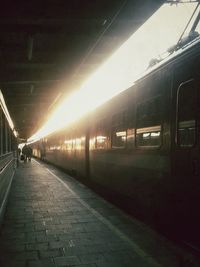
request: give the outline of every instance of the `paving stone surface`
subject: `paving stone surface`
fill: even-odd
[[[9,198],[5,219],[1,228],[0,243],[0,267],[7,267],[17,266],[22,267],[57,266],[80,267],[179,267],[182,261],[182,252],[165,239],[159,236],[144,224],[128,216],[77,181],[54,167],[32,160],[31,162],[21,163],[15,174]]]

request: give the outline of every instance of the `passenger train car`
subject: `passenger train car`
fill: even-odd
[[[17,155],[16,152],[17,144],[17,140],[16,135],[14,131],[14,129],[11,123],[11,119],[8,112],[7,108],[5,104],[3,96],[0,89],[0,224],[2,221],[5,209],[7,199],[11,185],[13,176],[15,171]]]
[[[191,43],[183,47],[163,61],[152,67],[130,88],[126,90],[69,127],[53,134],[34,144],[33,154],[64,169],[73,175],[95,184],[111,193],[114,198],[126,199],[129,206],[136,216],[151,224],[162,229],[168,229],[171,233],[188,238],[196,236],[200,221],[199,211],[200,203],[200,41],[198,37]]]

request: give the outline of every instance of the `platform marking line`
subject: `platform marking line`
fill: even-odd
[[[42,166],[38,161],[34,160],[34,161],[43,167],[53,176],[61,183],[63,184],[65,188],[73,194],[81,204],[85,207],[100,221],[109,228],[113,232],[118,236],[124,241],[128,243],[135,251],[140,257],[144,258],[147,262],[155,267],[162,267],[162,265],[161,265],[152,258],[153,257],[149,255],[145,252],[133,241],[129,238],[115,226],[107,219],[94,209],[92,208],[73,191],[66,183],[50,170],[46,167]],[[68,176],[71,178],[69,175]]]

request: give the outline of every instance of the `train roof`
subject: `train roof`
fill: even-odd
[[[165,58],[154,65],[150,67],[138,77],[136,79],[134,83],[134,84],[137,83],[146,77],[162,68],[166,67],[166,65],[170,64],[175,61],[177,60],[181,60],[184,55],[188,54],[197,50],[200,50],[200,37],[199,35],[196,39],[189,43],[188,43],[182,47],[175,51]]]

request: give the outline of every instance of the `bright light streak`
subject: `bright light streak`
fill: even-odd
[[[177,43],[190,17],[197,6],[197,3],[191,2],[186,3],[180,3],[175,5],[163,4],[153,16],[135,33],[83,84],[80,89],[64,100],[44,126],[27,141],[37,140],[55,131],[68,125],[102,104],[114,96],[125,90],[134,84],[134,82],[147,68],[151,59],[156,58],[160,55],[166,56],[166,52],[169,47]]]
[[[26,143],[21,143],[18,145],[18,149],[19,147],[22,151],[22,149]]]
[[[14,125],[12,120],[11,118],[5,102],[3,95],[0,89],[0,106],[2,109],[7,120],[10,127],[13,132],[13,133],[15,136],[16,138],[18,135],[18,134],[16,130],[14,129]]]
[[[18,137],[18,133],[14,128],[13,133],[15,137]]]

